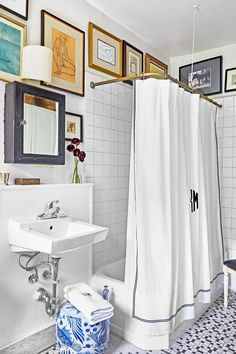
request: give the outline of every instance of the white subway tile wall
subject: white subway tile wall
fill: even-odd
[[[222,226],[225,246],[225,250],[231,249],[231,254],[226,252],[226,257],[231,256],[231,258],[236,251],[236,96],[230,96],[216,100],[223,105],[223,108],[218,110],[217,125],[218,150],[219,168],[221,206]]]
[[[131,134],[132,116],[132,86],[123,83],[101,86],[93,90],[90,87],[90,81],[102,81],[104,78],[87,73],[86,104],[86,111],[84,119],[85,127],[85,149],[87,154],[86,163],[86,174],[87,182],[94,182],[94,223],[109,227],[109,235],[105,241],[94,245],[94,250],[93,265],[95,270],[104,264],[124,258],[126,250],[126,232],[130,159]]]

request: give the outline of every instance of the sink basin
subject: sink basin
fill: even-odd
[[[67,217],[59,218],[43,220],[37,220],[34,218],[13,218],[9,220],[8,229],[8,239],[13,251],[15,252],[30,251],[36,251],[54,255],[70,251],[99,242],[106,239],[108,232],[107,228],[83,222],[78,219]]]

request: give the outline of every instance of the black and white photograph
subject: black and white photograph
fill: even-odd
[[[204,94],[208,95],[220,94],[222,91],[222,75],[223,57],[221,56],[206,59],[196,62],[191,63],[187,65],[181,66],[179,68],[179,80],[184,83],[185,83],[191,88],[197,89]]]
[[[208,69],[205,69],[190,73],[188,79],[188,83],[189,87],[191,87],[195,89],[198,89],[211,86],[211,68],[206,68]]]

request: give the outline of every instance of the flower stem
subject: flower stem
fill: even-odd
[[[78,171],[78,165],[79,159],[77,158],[75,158],[75,163],[72,179],[72,183],[81,183],[80,178]]]

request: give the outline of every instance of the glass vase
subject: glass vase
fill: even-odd
[[[75,158],[74,162],[75,161],[74,169],[72,177],[72,183],[81,183],[79,174],[78,169],[78,167],[79,159]]]

